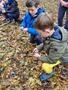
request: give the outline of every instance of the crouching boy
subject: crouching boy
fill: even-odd
[[[23,20],[20,26],[20,29],[29,33],[30,35],[30,42],[32,43],[36,43],[38,46],[41,42],[42,44],[42,39],[37,31],[34,26],[34,23],[37,17],[46,11],[43,9],[45,8],[41,7],[40,7],[39,3],[40,5],[40,0],[27,0],[26,2],[26,6],[28,10],[25,15]]]
[[[35,22],[35,26],[37,29],[37,30],[43,39],[44,42],[37,46],[36,47],[33,51],[34,55],[34,57],[42,61],[43,62],[44,62],[42,65],[42,70],[46,73],[41,73],[40,78],[41,81],[49,79],[54,74],[53,70],[53,66],[54,67],[62,62],[63,62],[63,65],[68,66],[68,65],[64,65],[67,64],[68,64],[68,44],[67,42],[68,38],[68,34],[67,30],[65,30],[62,26],[62,28],[56,25],[54,25],[54,22],[52,18],[49,14],[43,14],[39,16],[38,17]],[[44,55],[39,52],[43,49],[44,49],[45,53]],[[66,73],[66,69],[65,71],[62,72],[65,73]]]
[[[62,27],[60,27],[54,24],[54,22],[52,18],[49,14],[43,14],[39,16],[35,22],[35,26],[37,29],[37,30],[42,37],[43,37],[44,41],[45,42],[41,44],[36,47],[33,52],[34,52],[34,57],[35,57],[44,62],[51,63],[49,64],[54,64],[55,63],[59,60],[62,62],[68,62],[68,43],[67,42],[68,38],[68,34],[67,30],[66,30]],[[41,48],[42,50],[42,46],[43,48],[46,53],[46,55],[41,55],[40,52]]]

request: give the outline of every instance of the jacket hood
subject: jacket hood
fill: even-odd
[[[54,31],[55,31],[52,35],[51,37],[58,40],[63,41],[67,41],[68,39],[68,31],[62,27],[60,27],[56,25],[54,27]]]
[[[38,15],[43,12],[45,12],[45,10],[42,6],[41,8],[39,8],[37,13],[35,14]]]
[[[54,32],[51,37],[52,38],[59,40],[62,40],[62,34],[58,26],[54,26]]]

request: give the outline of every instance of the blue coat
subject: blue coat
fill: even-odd
[[[32,35],[38,35],[38,33],[36,29],[34,27],[34,23],[37,17],[44,12],[45,12],[44,8],[39,8],[37,12],[34,17],[32,16],[30,16],[32,15],[28,12],[27,11],[22,22],[20,26],[22,27],[23,25],[24,28],[28,28],[28,33],[30,33]]]
[[[14,0],[8,0],[8,2],[4,4],[4,7],[7,13],[11,14],[15,14],[19,13],[18,5],[16,1]]]

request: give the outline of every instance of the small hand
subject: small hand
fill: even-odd
[[[28,28],[23,28],[23,31],[26,32],[27,32]]]
[[[34,53],[33,57],[34,56],[36,58],[40,58],[42,56],[38,53]]]
[[[37,48],[34,48],[33,53],[38,53],[39,52]]]
[[[19,31],[23,30],[24,27],[20,27],[19,30]]]

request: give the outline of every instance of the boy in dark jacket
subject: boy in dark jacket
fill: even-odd
[[[64,62],[67,61],[68,63],[68,43],[67,42],[68,38],[68,34],[67,30],[62,27],[60,27],[56,25],[54,25],[54,23],[51,17],[47,14],[44,14],[40,15],[37,19],[35,23],[35,25],[37,29],[40,34],[44,39],[44,50],[46,51],[46,55],[44,56],[42,56],[38,53],[37,54],[39,58],[40,59],[45,62],[51,63],[55,63],[56,61],[60,59],[63,63]],[[41,49],[43,47],[43,43],[39,45],[38,45],[36,49],[34,51],[36,50],[38,52],[38,49]],[[35,53],[34,55],[36,55]]]
[[[4,2],[4,7],[5,11],[4,14],[5,20],[10,22],[15,21],[17,21],[19,17],[19,10],[18,5],[16,1],[17,0],[4,0],[5,4]]]
[[[36,47],[33,51],[34,55],[33,56],[38,59],[42,61],[43,62],[47,63],[49,64],[45,64],[43,68],[43,69],[47,71],[47,69],[51,71],[53,71],[51,69],[52,67],[50,66],[54,66],[54,67],[58,64],[62,62],[65,63],[67,63],[68,65],[68,42],[67,44],[68,36],[68,31],[62,27],[60,27],[56,25],[55,26],[52,18],[52,16],[51,18],[49,14],[43,14],[41,15],[37,18],[35,22],[35,26],[37,29],[39,33],[43,38],[44,39],[44,43],[39,44],[41,45],[36,46]],[[40,52],[43,48],[45,52],[45,55],[41,54]],[[48,72],[49,74],[49,71]]]
[[[21,24],[20,27],[21,30],[26,31],[30,34],[30,41],[31,43],[35,43],[39,44],[42,43],[42,39],[37,31],[34,27],[34,23],[37,17],[43,13],[44,12],[45,12],[44,8],[40,7],[39,6],[40,1],[38,0],[27,0],[26,2],[26,6],[28,9],[28,11],[27,11]]]

